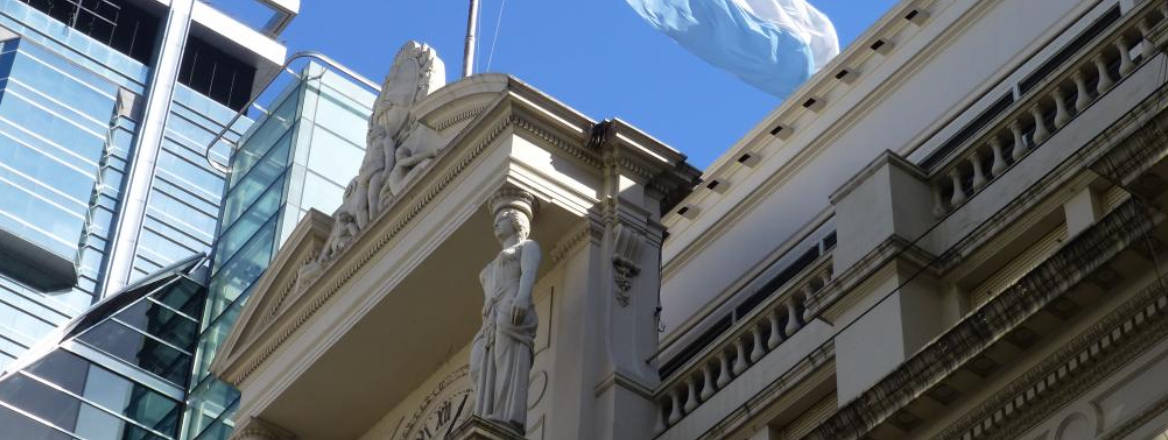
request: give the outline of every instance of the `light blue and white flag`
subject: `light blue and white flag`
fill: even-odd
[[[839,53],[839,42],[834,26],[828,18],[805,0],[626,0],[633,9],[654,27],[670,36],[684,47],[713,65],[733,73],[745,81],[777,97],[784,98]]]

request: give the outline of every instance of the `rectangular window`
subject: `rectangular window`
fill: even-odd
[[[204,95],[234,110],[241,110],[250,98],[255,74],[255,68],[198,38],[191,35],[187,42],[180,67],[179,82]]]
[[[151,57],[158,31],[159,18],[124,0],[21,0],[34,8],[106,45],[147,65]]]

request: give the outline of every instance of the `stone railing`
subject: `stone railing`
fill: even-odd
[[[944,166],[934,170],[932,182],[934,214],[939,218],[960,207],[979,191],[1049,139],[1059,130],[1066,126],[1119,83],[1133,73],[1140,64],[1151,59],[1158,51],[1150,39],[1151,29],[1162,22],[1168,14],[1168,1],[1147,0],[1108,27],[1105,34],[1093,38],[1060,67],[1023,95],[968,142]]]
[[[822,256],[793,279],[743,317],[739,317],[733,326],[691,360],[664,380],[657,394],[658,410],[656,433],[661,433],[694,411],[735,379],[801,329],[813,317],[805,315],[805,302],[807,298],[825,287],[833,279],[831,254]]]

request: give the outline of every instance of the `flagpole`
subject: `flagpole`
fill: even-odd
[[[479,0],[470,0],[466,38],[464,52],[464,58],[463,73],[462,77],[468,77],[473,74],[475,53],[475,41],[477,30],[479,7]]]

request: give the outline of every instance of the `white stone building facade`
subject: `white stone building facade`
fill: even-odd
[[[512,77],[484,74],[448,84],[418,101],[411,111],[441,148],[333,257],[308,272],[335,230],[333,216],[314,212],[304,219],[261,280],[212,370],[242,391],[236,439],[430,439],[456,434],[474,399],[466,364],[484,301],[478,271],[499,252],[486,202],[501,191],[526,193],[536,200],[531,235],[544,252],[532,294],[539,323],[533,346],[525,436],[530,439],[1154,439],[1168,433],[1168,279],[1164,210],[1168,205],[1168,86],[1168,2],[1161,0],[904,0],[701,174],[685,163],[684,156],[620,120],[594,121]]]

